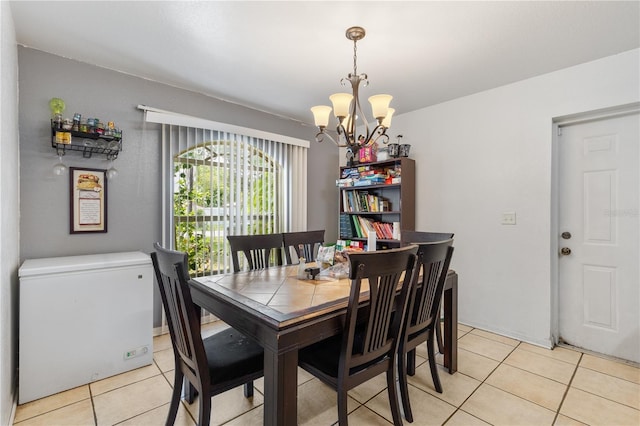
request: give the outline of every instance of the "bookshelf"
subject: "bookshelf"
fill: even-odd
[[[372,230],[376,231],[378,249],[397,247],[400,245],[399,236],[400,229],[415,230],[415,160],[405,157],[401,157],[382,161],[340,167],[340,177],[336,182],[339,189],[340,204],[339,238],[343,240],[362,241],[366,243],[368,234]]]

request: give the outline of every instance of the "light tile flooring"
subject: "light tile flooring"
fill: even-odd
[[[440,376],[444,390],[441,395],[434,391],[423,347],[415,377],[410,378],[410,395],[414,412],[414,425],[627,425],[640,426],[640,369],[634,366],[559,347],[552,351],[498,335],[459,325],[459,368],[456,374],[450,375],[440,366]],[[173,356],[168,334],[154,338],[154,364],[19,406],[15,416],[15,425],[163,425],[168,409],[173,379]],[[255,383],[257,391],[252,399],[244,399],[241,387],[213,398],[211,425],[255,425],[263,423],[263,383],[261,379]],[[298,406],[300,425],[331,425],[337,422],[336,397],[334,392],[300,369],[299,377]],[[388,425],[392,422],[383,375],[349,392],[349,422],[353,425]],[[191,406],[182,401],[176,425],[194,425],[197,412],[197,401]],[[203,334],[211,333],[223,325],[218,322],[203,327]]]

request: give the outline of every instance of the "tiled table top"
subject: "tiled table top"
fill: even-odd
[[[202,284],[214,288],[213,284],[230,290],[234,293],[269,307],[283,314],[287,314],[310,308],[322,306],[328,303],[337,302],[346,302],[350,292],[350,280],[346,278],[339,279],[328,277],[321,277],[315,280],[297,278],[297,265],[293,265],[224,275],[216,275],[194,278],[194,280]],[[361,292],[368,292],[369,288],[366,281],[363,281]]]

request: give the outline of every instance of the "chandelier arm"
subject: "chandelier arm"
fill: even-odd
[[[351,106],[351,116],[353,119],[350,128],[352,143],[354,144],[358,143],[356,132],[357,130],[356,117],[360,118],[364,124],[365,130],[365,144],[370,140],[371,132],[370,134],[369,124],[363,111],[360,103],[359,94],[359,86],[362,81],[366,85],[368,84],[367,75],[363,74],[358,75],[354,74],[350,74],[349,79],[351,82],[354,101]]]
[[[339,120],[338,124],[336,128],[336,132],[339,140],[341,136],[343,137],[346,143],[346,144],[342,146],[346,146],[351,145],[351,143],[348,131],[349,126],[348,124],[346,128],[345,129],[344,122]],[[350,123],[350,118],[349,121]]]
[[[337,140],[332,137],[330,133],[323,129],[324,130],[322,130],[316,134],[315,138],[316,142],[323,142],[324,138],[326,137],[333,142],[336,146],[341,147],[347,147],[347,145],[340,144]]]
[[[382,143],[387,144],[388,144],[389,141],[389,137],[386,133],[387,128],[381,125],[377,125],[372,133],[372,137],[371,138],[372,142],[370,144],[376,143],[380,138]]]

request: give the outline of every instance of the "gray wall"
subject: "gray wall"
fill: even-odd
[[[19,51],[20,116],[21,194],[21,259],[136,250],[151,251],[153,242],[160,239],[161,225],[160,202],[161,186],[159,125],[143,124],[143,113],[135,107],[142,104],[226,123],[244,126],[304,139],[312,138],[315,130],[311,127],[198,94],[22,47]],[[52,166],[58,161],[54,150],[50,145],[49,111],[48,102],[53,97],[61,97],[66,103],[65,116],[71,116],[74,112],[115,122],[123,131],[123,150],[114,164],[120,175],[108,183],[108,233],[69,234],[69,188],[68,175],[60,177],[52,175]],[[334,182],[338,164],[336,147],[313,142],[309,154],[309,175],[315,177],[309,180],[310,205],[308,223],[309,228],[336,228],[337,195],[326,187]],[[70,152],[62,158],[67,166],[107,169],[109,162],[100,156],[85,160],[79,153]]]
[[[2,1],[0,5],[0,116],[0,158],[0,424],[8,426],[15,398],[17,338],[18,286],[17,272],[19,265],[19,174],[18,129],[17,115],[18,101],[17,85],[18,73],[18,61],[14,26],[8,2]]]
[[[15,32],[8,2],[0,2],[1,105],[0,110],[0,281],[0,424],[8,425],[14,401],[17,357],[18,300],[18,267],[24,259],[137,250],[150,252],[153,241],[160,240],[160,139],[158,125],[143,125],[142,114],[135,106],[141,104],[303,139],[311,139],[315,133],[312,127],[214,99],[206,96],[70,60],[16,45]],[[124,129],[124,150],[115,163],[120,175],[108,184],[108,230],[107,234],[69,235],[69,176],[55,177],[51,168],[58,160],[50,144],[48,100],[60,96],[66,101],[68,113],[78,112],[114,121]],[[338,165],[338,151],[333,145],[312,143],[309,153],[309,185],[308,229],[327,229],[327,240],[336,239],[337,203],[334,181]],[[69,166],[108,169],[108,162],[101,158],[84,159],[78,153],[69,153],[63,161]]]
[[[148,253],[152,250],[152,242],[161,240],[161,151],[160,126],[143,122],[143,112],[136,108],[141,104],[226,123],[243,126],[303,139],[311,139],[315,133],[312,127],[202,95],[23,47],[18,50],[20,99],[19,119],[20,127],[21,190],[20,259],[38,258],[139,250]],[[113,122],[123,129],[123,150],[113,164],[119,171],[117,178],[108,182],[107,198],[108,212],[108,233],[69,234],[69,175],[55,176],[51,168],[59,161],[50,143],[49,111],[48,102],[53,97],[61,97],[66,103],[65,116],[71,117],[75,112]],[[312,143],[309,154],[308,185],[309,200],[308,229],[327,229],[327,239],[335,239],[337,219],[337,196],[335,190],[335,178],[338,166],[338,152],[334,145]],[[109,162],[100,155],[86,160],[79,152],[69,152],[62,158],[67,167],[109,168]],[[159,325],[160,303],[156,293],[154,325]]]

